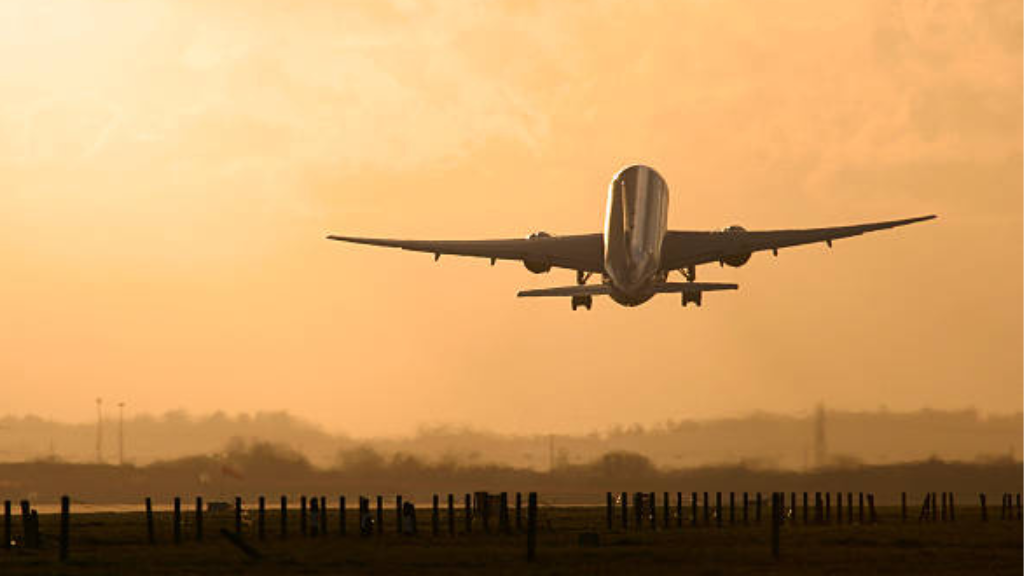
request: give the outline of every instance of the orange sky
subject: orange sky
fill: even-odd
[[[1022,11],[1020,1],[759,2],[700,0],[656,2],[267,2],[39,0],[0,4],[0,383],[3,412],[88,421],[98,395],[138,412],[283,409],[355,435],[409,432],[421,423],[454,422],[506,431],[584,431],[612,424],[706,417],[755,411],[805,412],[818,402],[849,409],[960,408],[1005,412],[1022,409]],[[710,295],[698,311],[666,295],[633,310],[599,300],[591,313],[570,313],[568,301],[515,299],[517,289],[572,283],[571,271],[535,277],[519,265],[412,254],[326,242],[325,233],[472,239],[600,230],[607,182],[618,168],[633,161],[652,165],[666,177],[671,191],[670,228],[710,229],[732,224],[761,228],[833,225],[938,212],[941,220],[862,238],[756,257],[743,269],[701,268],[701,279],[739,282],[739,292]]]

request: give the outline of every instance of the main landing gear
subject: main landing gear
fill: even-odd
[[[590,310],[592,306],[592,295],[583,295],[581,296],[572,296],[571,299],[572,310],[575,311],[579,307],[584,307],[588,310]]]
[[[682,291],[682,306],[687,306],[690,302],[695,303],[698,308],[702,305],[702,292],[698,291]]]

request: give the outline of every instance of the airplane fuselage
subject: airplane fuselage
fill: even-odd
[[[662,245],[667,229],[669,192],[665,180],[652,168],[641,165],[634,165],[625,168],[616,174],[609,186],[604,231],[604,273],[603,282],[609,286],[611,297],[621,305],[636,306],[649,300],[655,293],[655,285],[665,281],[666,273],[661,268]]]

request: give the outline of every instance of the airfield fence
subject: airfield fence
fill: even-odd
[[[604,535],[762,525],[762,502],[769,502],[767,511],[771,556],[780,558],[782,528],[787,525],[824,526],[869,526],[880,522],[873,493],[858,492],[855,507],[854,492],[835,492],[834,507],[831,492],[814,492],[812,504],[808,492],[803,492],[798,502],[798,492],[774,492],[764,501],[761,493],[727,492],[727,505],[722,492],[700,493],[664,492],[659,500],[657,492],[606,492],[604,507]],[[538,529],[555,530],[547,513],[558,507],[550,503],[542,507],[536,492],[528,493],[524,520],[523,494],[517,491],[512,505],[508,493],[476,492],[464,495],[464,507],[456,509],[456,494],[448,493],[443,508],[440,495],[433,494],[429,508],[419,508],[399,494],[394,495],[393,531],[398,535],[414,538],[420,535],[419,511],[429,512],[429,538],[444,538],[501,536],[506,537],[525,536],[526,559],[531,562],[537,559]],[[255,511],[246,508],[241,496],[231,503],[196,499],[191,515],[183,514],[181,497],[174,497],[170,517],[171,543],[182,545],[186,518],[191,516],[192,542],[202,543],[204,538],[204,513],[214,516],[232,512],[234,529],[221,528],[220,534],[249,558],[260,559],[262,553],[245,539],[268,540],[266,498],[259,495]],[[298,536],[310,539],[349,536],[350,521],[345,496],[338,496],[336,508],[328,506],[327,496],[299,496]],[[39,515],[28,500],[20,500],[21,532],[15,534],[11,500],[4,501],[2,550],[39,550],[47,540],[39,530]],[[922,524],[959,522],[966,519],[953,492],[925,492],[915,521]],[[376,495],[374,511],[369,497],[359,495],[354,534],[362,538],[382,538],[386,533],[385,495]],[[71,555],[71,497],[61,497],[56,547],[59,560],[67,561]],[[999,521],[1022,521],[1022,494],[1002,493],[999,514]],[[158,520],[151,497],[144,500],[145,543],[158,546],[157,530]],[[277,538],[283,541],[289,538],[289,497],[281,495]],[[579,546],[600,546],[601,532],[593,525],[579,531]],[[981,522],[989,522],[987,495],[981,492],[969,518]],[[900,494],[898,521],[906,524],[910,518],[907,492]],[[337,532],[329,528],[332,513],[336,520]],[[461,514],[463,530],[457,530]]]

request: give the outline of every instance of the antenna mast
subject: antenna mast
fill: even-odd
[[[119,414],[119,465],[124,466],[124,410],[125,402],[118,402]]]
[[[102,407],[102,398],[96,398],[97,414],[96,445],[96,457],[97,463],[103,463],[102,448],[102,434],[103,430]]]

